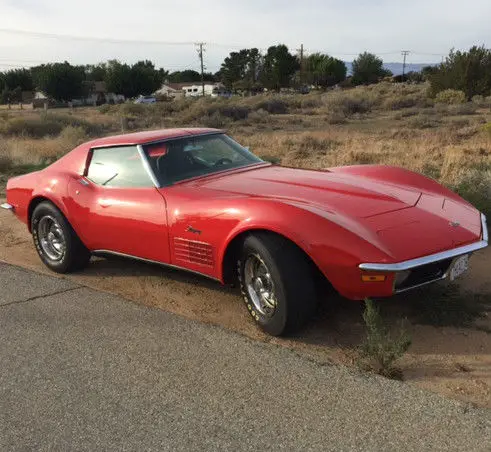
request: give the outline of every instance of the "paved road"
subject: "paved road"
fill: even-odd
[[[341,367],[319,365],[280,347],[255,342],[222,329],[187,320],[159,310],[145,308],[111,295],[90,290],[67,281],[0,264],[0,450],[68,450],[162,450],[166,451],[331,450],[392,450],[491,451],[491,412],[472,408],[402,384],[376,377],[359,375]]]

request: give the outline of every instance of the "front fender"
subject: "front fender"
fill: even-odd
[[[231,230],[218,251],[218,260],[221,265],[221,272],[220,277],[223,281],[223,263],[228,248],[236,238],[244,234],[259,230],[270,231],[283,236],[291,241],[303,250],[335,288],[344,295],[350,298],[358,298],[349,290],[353,285],[353,279],[357,282],[361,279],[358,265],[369,257],[373,261],[382,261],[388,257],[375,245],[332,220],[297,205],[266,201],[249,210],[244,218]]]

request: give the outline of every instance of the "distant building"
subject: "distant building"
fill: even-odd
[[[75,106],[95,106],[108,103],[113,104],[122,103],[126,100],[124,95],[109,93],[107,91],[105,82],[101,81],[94,82],[85,82],[85,88],[86,96],[75,99],[73,99],[69,102],[59,102],[51,98],[41,91],[36,91],[32,100],[33,108],[44,108],[45,106],[52,107],[63,107],[68,105]]]
[[[199,82],[190,82],[186,83],[164,83],[163,86],[154,94],[157,95],[166,96],[171,98],[182,97],[199,97],[203,95],[203,85]],[[226,90],[223,84],[212,82],[204,82],[204,92],[205,96],[220,97],[230,97],[230,92]]]

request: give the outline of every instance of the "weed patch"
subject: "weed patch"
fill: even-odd
[[[363,318],[366,328],[367,334],[365,342],[360,349],[359,364],[362,369],[371,371],[388,378],[398,379],[402,379],[402,371],[396,366],[396,362],[405,354],[411,345],[411,341],[402,324],[397,335],[393,336],[385,324],[378,308],[373,300],[367,299],[365,302],[365,310],[363,314]]]

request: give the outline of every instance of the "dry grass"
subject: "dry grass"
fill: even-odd
[[[427,96],[425,85],[395,85],[383,84],[346,90],[304,95],[266,95],[247,98],[182,100],[151,105],[129,104],[48,112],[48,116],[35,111],[0,111],[0,173],[10,173],[31,165],[40,165],[60,156],[91,136],[99,136],[126,131],[179,126],[203,126],[227,128],[234,137],[262,157],[288,165],[319,169],[333,166],[372,163],[402,166],[425,174],[456,190],[491,215],[491,112],[487,99],[476,98],[472,102],[450,105],[439,103],[435,105]]]

